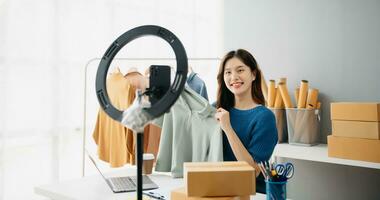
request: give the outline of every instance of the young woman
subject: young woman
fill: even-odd
[[[218,108],[215,117],[219,122],[224,133],[223,138],[223,152],[225,161],[246,161],[256,169],[256,190],[261,193],[265,193],[265,183],[264,178],[260,173],[258,166],[258,162],[266,161],[270,158],[278,139],[274,113],[265,107],[265,100],[261,88],[261,72],[254,57],[246,50],[239,49],[236,51],[232,51],[227,54],[222,61],[219,70],[217,78],[218,82],[218,93],[216,107]]]

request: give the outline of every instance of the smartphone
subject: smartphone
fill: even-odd
[[[171,70],[170,66],[164,65],[151,65],[149,71],[150,71],[149,82],[149,89],[151,92],[149,95],[149,100],[151,104],[152,105],[153,105],[162,98],[162,96],[166,94],[166,93],[169,89],[171,84],[171,73],[170,69]]]

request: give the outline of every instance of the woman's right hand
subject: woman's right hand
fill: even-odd
[[[231,125],[230,120],[229,112],[226,110],[222,108],[218,108],[216,113],[215,115],[215,119],[219,122],[222,129],[225,133],[232,129]]]

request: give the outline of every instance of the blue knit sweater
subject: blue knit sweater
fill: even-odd
[[[247,110],[242,110],[231,108],[229,112],[230,116],[231,125],[234,130],[241,141],[252,157],[256,162],[260,162],[269,160],[277,143],[278,139],[276,124],[274,114],[270,110],[263,106],[258,106],[254,108]],[[233,153],[230,145],[225,135],[223,135],[223,152],[225,161],[236,161],[236,158]],[[266,193],[266,187],[263,176],[261,173],[256,179],[256,192],[262,193]]]
[[[266,161],[270,158],[273,152],[274,148],[277,143],[278,139],[275,117],[273,113],[268,109],[264,106],[258,106],[254,108],[247,110],[240,110],[235,108],[231,108],[229,112],[230,114],[230,119],[232,127],[243,144],[248,151],[256,162]],[[223,140],[224,146],[223,152],[225,161],[236,161],[236,158],[233,153],[231,147],[228,142],[227,138],[224,134]]]

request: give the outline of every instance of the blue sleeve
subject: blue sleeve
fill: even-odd
[[[251,140],[249,144],[248,150],[251,155],[256,162],[260,162],[264,161],[269,160],[277,143],[278,139],[275,117],[273,113],[268,109],[267,112],[263,112],[261,116],[257,120],[257,122],[253,128],[252,133],[251,131],[252,136]]]
[[[204,98],[208,100],[208,96],[206,86],[204,82],[203,83],[200,90],[200,95],[204,97]]]

